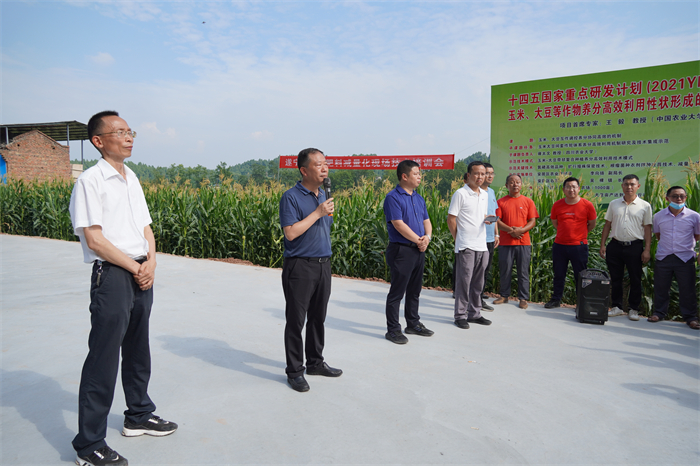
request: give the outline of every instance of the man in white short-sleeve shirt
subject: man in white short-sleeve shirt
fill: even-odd
[[[96,165],[85,171],[76,181],[69,208],[75,234],[80,238],[85,263],[93,263],[90,292],[91,329],[88,342],[89,351],[82,370],[79,392],[78,433],[72,443],[77,453],[76,463],[82,466],[127,465],[127,460],[106,445],[107,419],[113,399],[121,354],[122,381],[127,407],[122,435],[129,437],[143,435],[164,436],[173,433],[178,425],[153,415],[156,408],[147,393],[151,370],[149,339],[149,320],[153,297],[153,286],[156,263],[155,239],[150,227],[151,219],[142,189],[136,176],[123,162],[131,156],[135,134],[117,112],[107,111],[94,115],[88,123],[88,138],[103,156]]]
[[[606,212],[604,228],[602,234],[599,255],[606,260],[611,280],[611,308],[609,312],[609,317],[615,317],[623,314],[623,289],[624,269],[627,268],[630,281],[630,287],[628,299],[628,316],[630,320],[638,321],[642,302],[642,277],[643,265],[650,261],[651,238],[653,218],[651,205],[637,196],[637,192],[640,186],[639,178],[633,174],[628,174],[623,179],[622,187],[623,197],[611,201]],[[610,234],[611,240],[606,247],[606,241]]]
[[[481,316],[481,295],[483,290],[486,266],[488,262],[488,251],[486,237],[486,227],[485,219],[488,209],[488,192],[480,187],[483,183],[486,175],[486,170],[483,162],[471,162],[468,167],[465,186],[456,191],[452,197],[448,212],[447,224],[455,242],[456,263],[455,284],[455,306],[454,311],[455,325],[463,329],[468,329],[470,322],[485,325],[490,325],[491,321]]]

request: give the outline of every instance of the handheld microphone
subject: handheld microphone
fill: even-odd
[[[327,200],[331,198],[331,182],[330,178],[326,177],[323,181],[323,186],[325,195]],[[333,217],[333,213],[330,213],[329,216]]]

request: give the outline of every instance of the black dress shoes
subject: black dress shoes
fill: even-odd
[[[463,329],[469,329],[469,324],[467,321],[467,319],[457,319],[459,320],[455,320],[455,325],[460,328]]]
[[[547,309],[557,308],[560,307],[560,303],[561,304],[559,300],[552,299],[543,306]]]
[[[481,317],[477,319],[467,319],[468,322],[483,325],[491,325],[492,321],[491,321],[487,319],[482,316],[483,317]]]
[[[299,392],[304,392],[309,391],[310,388],[308,384],[303,375],[293,378],[288,376],[288,382],[292,389]]]
[[[493,311],[494,309],[493,307],[488,304],[485,300],[482,300],[481,304],[482,310],[489,311]]]
[[[323,362],[323,363],[313,368],[307,367],[306,371],[307,375],[318,375],[328,377],[337,377],[341,376],[343,372],[342,370],[330,367],[327,363]]]

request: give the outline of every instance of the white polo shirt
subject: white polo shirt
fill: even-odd
[[[604,220],[612,222],[610,234],[610,237],[620,241],[644,240],[644,225],[652,225],[653,221],[652,209],[650,204],[637,196],[630,204],[625,203],[623,196],[610,202]]]
[[[486,229],[487,225],[483,222],[488,211],[488,192],[480,188],[478,192],[476,192],[466,184],[454,193],[448,210],[448,214],[457,217],[457,233],[455,241],[455,252],[457,253],[462,250],[467,249],[475,251],[488,251],[486,237]],[[489,227],[494,228],[490,224]]]
[[[126,180],[105,159],[100,159],[96,165],[83,172],[77,180],[72,193],[69,209],[75,233],[80,239],[86,263],[103,259],[87,246],[83,229],[95,225],[101,225],[103,236],[118,249],[132,259],[147,256],[149,248],[143,229],[152,222],[141,186],[133,171],[125,165]]]

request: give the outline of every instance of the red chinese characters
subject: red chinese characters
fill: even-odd
[[[327,156],[326,160],[330,169],[350,169],[357,170],[380,169],[395,169],[401,161],[409,159],[415,161],[424,169],[445,169],[450,170],[454,169],[454,154],[447,154],[443,155],[428,155],[414,156],[410,155],[402,156]],[[280,156],[279,168],[296,168],[297,156]]]

